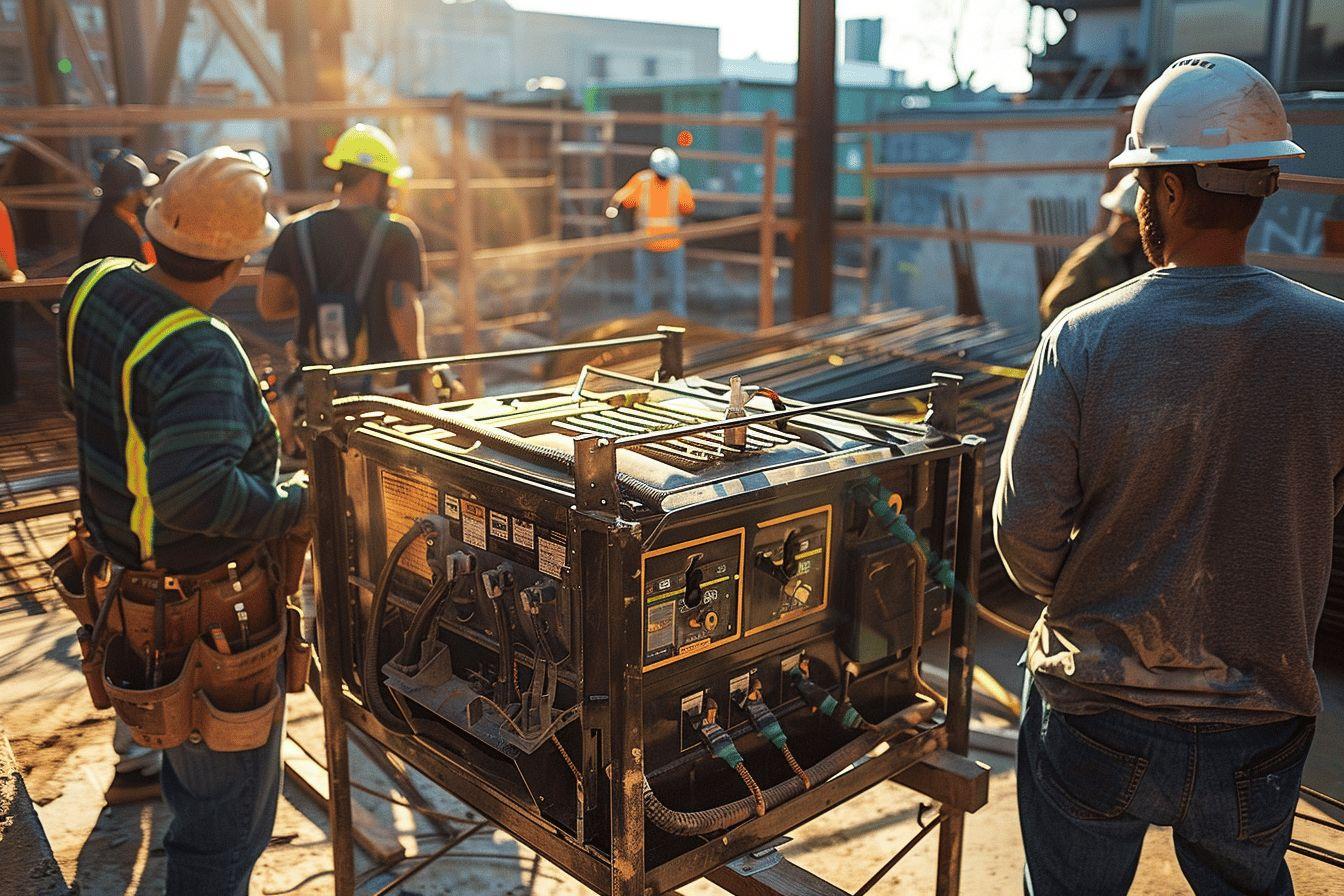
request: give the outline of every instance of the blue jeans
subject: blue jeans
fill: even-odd
[[[1303,768],[1315,732],[1315,720],[1301,717],[1274,723],[1247,726],[1163,723],[1116,711],[1077,716],[1051,710],[1033,686],[1024,709],[1018,749],[1018,795],[1021,829],[1026,855],[1026,892],[1031,896],[1124,896],[1133,881],[1148,826],[1171,826],[1176,854],[1184,875],[1197,896],[1244,894],[1251,896],[1289,896],[1294,890],[1284,855],[1291,835]]]
[[[167,861],[166,896],[247,896],[252,868],[269,843],[275,818],[281,779],[280,755],[284,729],[283,712],[265,745],[257,749],[237,752],[216,752],[201,744],[186,743],[165,752],[161,778],[163,795],[174,815],[164,840]]]
[[[669,310],[672,314],[682,317],[687,316],[686,279],[686,256],[684,246],[670,251],[656,252],[641,248],[634,251],[635,287],[634,311],[637,315],[653,311],[653,286],[654,266],[660,267],[671,284],[671,299]]]

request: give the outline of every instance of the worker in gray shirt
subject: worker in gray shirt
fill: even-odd
[[[1300,157],[1279,98],[1268,81],[1243,61],[1215,53],[1175,61],[1140,97],[1126,146],[1111,167],[1136,169],[1142,188],[1138,212],[1144,249],[1155,270],[1068,309],[1044,332],[1008,432],[994,514],[996,544],[1014,581],[1047,604],[1028,641],[1029,688],[1019,740],[1018,790],[1028,894],[1125,894],[1133,881],[1147,827],[1170,826],[1179,863],[1196,894],[1291,894],[1292,882],[1285,860],[1302,771],[1322,703],[1313,671],[1313,645],[1330,574],[1334,518],[1344,499],[1344,303],[1244,261],[1247,236],[1265,198],[1277,189],[1277,158]]]

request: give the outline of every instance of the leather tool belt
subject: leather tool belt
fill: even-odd
[[[224,753],[262,747],[283,708],[278,672],[283,659],[286,691],[296,693],[305,687],[311,646],[303,641],[298,611],[287,604],[300,585],[307,539],[286,538],[267,543],[205,573],[177,576],[158,571],[126,570],[92,548],[86,532],[78,527],[68,543],[51,561],[54,585],[80,622],[81,665],[93,703],[98,708],[112,707],[130,729],[137,744],[165,750],[190,741]]]

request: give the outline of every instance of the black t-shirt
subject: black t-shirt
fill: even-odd
[[[84,264],[96,259],[112,257],[123,257],[146,262],[139,237],[126,222],[119,217],[112,206],[101,206],[88,223],[82,235],[80,251],[80,263]]]
[[[368,340],[368,363],[402,360],[386,317],[386,291],[390,283],[406,283],[417,291],[424,291],[428,282],[422,238],[416,224],[407,218],[392,213],[363,299]],[[312,251],[320,292],[353,291],[373,228],[381,212],[372,206],[349,208],[327,205],[305,212]],[[266,270],[284,275],[296,287],[301,305],[300,326],[297,342],[301,355],[308,355],[316,313],[311,286],[299,245],[298,218],[286,225],[279,235],[266,264]]]

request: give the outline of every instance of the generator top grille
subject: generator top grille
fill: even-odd
[[[663,402],[645,401],[629,406],[620,406],[574,415],[555,421],[554,426],[557,431],[576,435],[591,434],[617,437],[665,430],[716,419],[706,414],[696,414]],[[672,461],[676,466],[697,468],[739,456],[744,452],[724,446],[720,430],[642,446],[635,450]],[[799,442],[798,436],[770,427],[754,424],[747,427],[746,453],[759,452]]]

